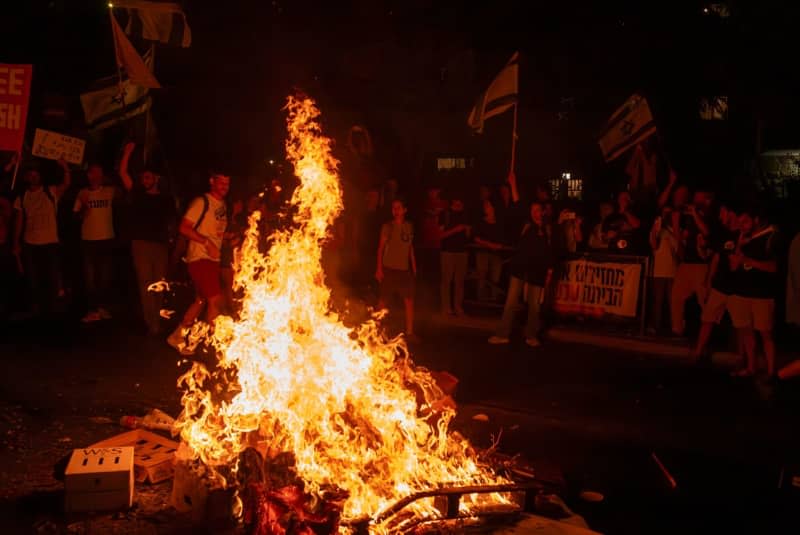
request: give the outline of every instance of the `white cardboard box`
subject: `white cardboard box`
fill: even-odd
[[[74,450],[65,472],[65,508],[67,512],[111,510],[127,508],[133,504],[134,472],[133,467],[134,447],[118,447],[96,448],[90,447]]]

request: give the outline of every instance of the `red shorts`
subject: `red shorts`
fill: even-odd
[[[221,295],[220,266],[219,262],[206,259],[200,259],[187,264],[188,271],[199,296],[207,300],[215,297]]]

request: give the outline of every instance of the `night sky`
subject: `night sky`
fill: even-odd
[[[156,74],[165,89],[157,91],[154,113],[172,173],[191,177],[214,165],[242,175],[260,174],[268,158],[280,156],[284,133],[281,108],[285,95],[299,87],[319,101],[328,131],[341,141],[351,124],[364,124],[373,132],[378,174],[416,182],[428,180],[427,157],[440,153],[477,155],[482,180],[500,179],[510,140],[508,118],[493,120],[482,137],[472,136],[464,122],[474,99],[516,49],[521,52],[520,173],[536,182],[567,168],[602,178],[619,171],[602,165],[595,136],[608,116],[634,91],[641,91],[651,103],[666,152],[677,169],[716,181],[743,170],[743,160],[754,155],[757,118],[765,121],[763,148],[797,147],[798,81],[794,24],[800,9],[769,2],[728,2],[729,18],[703,13],[703,2],[493,2],[371,1],[335,2],[241,1],[184,3],[194,42],[189,49],[157,47]],[[34,99],[28,125],[37,126],[37,107],[53,94],[64,95],[72,116],[71,130],[77,130],[83,120],[77,96],[93,80],[114,73],[114,58],[106,2],[82,0],[22,1],[5,16],[5,30],[0,38],[1,62],[35,63]],[[697,99],[703,95],[729,95],[731,119],[721,124],[701,123],[697,117]]]

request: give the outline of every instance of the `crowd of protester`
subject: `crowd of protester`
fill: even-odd
[[[522,201],[514,174],[498,187],[480,186],[472,195],[464,191],[444,191],[436,185],[428,188],[419,211],[418,226],[421,234],[416,244],[400,249],[401,266],[391,268],[416,272],[415,249],[421,260],[419,282],[426,287],[416,295],[434,295],[435,289],[429,281],[438,274],[438,307],[442,316],[465,316],[465,295],[471,292],[473,311],[490,304],[503,305],[496,333],[487,340],[493,344],[509,344],[520,303],[526,303],[527,315],[523,336],[529,346],[538,347],[554,281],[563,262],[577,254],[612,261],[620,256],[636,256],[647,267],[644,317],[647,335],[683,339],[691,346],[690,353],[699,364],[710,362],[712,334],[740,356],[742,365],[731,373],[738,377],[754,377],[763,354],[765,375],[773,381],[798,374],[800,363],[780,368],[775,357],[776,302],[786,301],[786,323],[798,323],[796,310],[800,304],[800,241],[796,237],[789,251],[787,264],[781,265],[783,236],[766,206],[756,200],[722,196],[706,186],[692,189],[671,170],[667,184],[652,202],[634,202],[628,190],[619,191],[613,202],[599,202],[595,218],[590,214],[589,205],[578,201],[553,201],[548,190],[537,187],[529,199]],[[401,283],[385,276],[387,261],[395,262],[394,240],[414,240],[414,228],[405,220],[406,206],[400,202],[392,222],[384,224],[379,241],[377,278],[383,281],[380,286],[381,302],[393,294],[404,297],[407,333],[413,333],[413,277],[405,276]],[[369,215],[378,210],[380,194],[374,191]],[[783,296],[783,267],[789,279]],[[368,244],[360,245],[366,251],[372,250]]]
[[[774,335],[776,299],[781,291],[778,246],[781,234],[762,205],[723,198],[707,188],[691,189],[672,171],[667,184],[652,203],[635,202],[627,189],[593,207],[576,200],[554,201],[548,189],[537,186],[524,200],[513,172],[499,185],[447,190],[430,185],[418,204],[409,205],[395,180],[388,180],[357,195],[331,230],[331,239],[324,245],[323,264],[330,282],[351,287],[359,296],[380,308],[402,304],[403,331],[410,341],[418,340],[414,325],[417,301],[448,318],[497,309],[497,328],[489,343],[509,344],[521,300],[528,311],[523,336],[528,346],[539,347],[553,282],[563,261],[579,253],[648,257],[647,333],[651,335],[693,337],[691,353],[699,362],[709,357],[711,336],[727,328],[729,338],[745,364],[733,374],[744,378],[756,374],[763,353],[768,377],[788,377],[798,365],[778,373]],[[252,211],[260,210],[263,237],[282,223],[282,204],[287,196],[278,180],[258,190],[230,195],[231,177],[223,173],[209,173],[207,193],[191,198],[182,211],[173,196],[162,192],[159,175],[152,169],[130,172],[134,143],[127,143],[114,173],[93,162],[82,173],[60,160],[54,167],[24,161],[19,169],[23,187],[11,192],[8,178],[17,161],[6,162],[0,197],[0,315],[50,316],[69,305],[78,306],[82,323],[110,321],[119,292],[114,292],[121,257],[133,266],[143,329],[153,336],[164,336],[163,295],[147,290],[154,282],[178,278],[182,266],[196,293],[166,342],[187,355],[186,332],[198,318],[211,322],[218,314],[234,314],[233,259]],[[789,255],[787,301],[787,322],[798,322],[798,239],[794,240]]]

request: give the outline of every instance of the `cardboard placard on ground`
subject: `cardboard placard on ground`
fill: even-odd
[[[228,526],[233,521],[231,505],[233,498],[233,489],[212,488],[208,480],[200,476],[192,469],[190,464],[179,460],[176,464],[170,503],[177,511],[189,514],[194,524],[202,524],[213,531],[217,528]]]
[[[37,128],[35,132],[34,140],[32,148],[32,155],[39,157],[55,160],[63,157],[65,161],[75,164],[81,164],[83,160],[86,142],[84,140],[55,132]]]
[[[145,482],[156,483],[172,478],[174,473],[175,453],[178,447],[178,443],[146,430],[138,429],[123,433],[99,442],[90,447],[97,448],[130,446],[134,447],[134,474],[137,482]]]
[[[65,471],[65,508],[66,512],[113,510],[131,507],[133,502],[134,480],[134,447],[91,447],[74,450]]]

